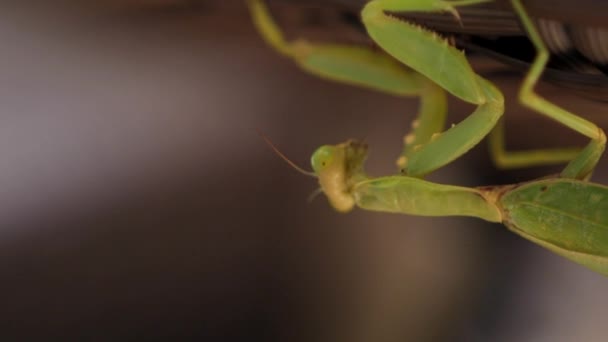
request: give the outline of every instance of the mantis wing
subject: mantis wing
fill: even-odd
[[[554,252],[604,275],[608,276],[608,187],[602,185],[569,179],[550,179],[521,185],[506,193],[500,200],[505,217],[504,223],[512,230],[527,239],[549,249]]]

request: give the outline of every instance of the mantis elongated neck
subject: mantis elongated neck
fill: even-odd
[[[401,176],[391,176],[387,177],[373,178],[357,184],[352,191],[357,206],[367,210],[423,216],[468,216],[480,218],[492,222],[502,222],[502,214],[496,202],[497,198],[488,195],[483,191],[479,189],[439,184],[411,177]]]

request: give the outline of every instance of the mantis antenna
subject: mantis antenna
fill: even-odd
[[[258,131],[258,133],[261,137],[278,156],[294,169],[302,174],[315,178],[317,178],[317,176],[314,172],[308,171],[307,171],[292,161],[281,152],[264,133]]]

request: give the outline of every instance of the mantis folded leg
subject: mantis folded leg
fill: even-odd
[[[421,0],[416,1],[382,0],[372,0],[362,9],[362,20],[371,38],[391,56],[425,76],[455,96],[467,102],[477,105],[477,109],[469,116],[443,133],[435,135],[431,140],[418,146],[406,156],[405,175],[418,177],[423,176],[445,165],[464,154],[473,147],[491,131],[504,111],[503,95],[495,86],[474,72],[462,52],[453,47],[444,39],[416,25],[397,19],[386,12],[428,11],[448,11],[456,14],[455,6],[476,4],[485,1],[481,0],[461,1]]]
[[[387,15],[385,11],[432,11],[441,10],[456,13],[454,6],[474,4],[483,1],[451,1],[427,0],[410,2],[397,0],[376,0],[371,2],[363,9],[363,20],[371,37],[391,55],[428,77],[456,96],[468,102],[478,104],[478,110],[460,124],[447,131],[443,136],[426,145],[418,146],[417,153],[410,157],[407,175],[418,175],[442,166],[464,153],[462,149],[475,145],[486,134],[500,114],[498,108],[488,105],[486,101],[503,101],[489,83],[474,74],[464,58],[435,35]],[[548,53],[534,27],[527,16],[519,0],[514,0],[513,4],[538,51],[538,55],[520,91],[520,101],[525,105],[593,139],[583,151],[573,148],[531,150],[527,151],[507,152],[504,147],[504,123],[498,123],[490,136],[490,148],[494,161],[498,166],[509,168],[571,162],[562,173],[563,177],[583,179],[589,176],[603,152],[606,138],[602,130],[592,123],[562,109],[536,95],[532,90],[544,68],[548,59]],[[491,96],[479,98],[478,86]],[[446,70],[454,72],[461,77],[456,79],[445,73]]]

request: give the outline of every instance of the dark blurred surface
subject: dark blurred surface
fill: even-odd
[[[258,138],[256,128],[264,132],[289,156],[304,166],[315,146],[365,136],[372,148],[368,171],[373,174],[392,173],[401,138],[416,108],[417,99],[400,99],[323,81],[303,73],[267,48],[254,32],[242,4],[150,2],[58,3],[0,2],[0,40],[4,43],[1,56],[0,195],[0,335],[3,340],[170,340],[241,341],[603,341],[608,305],[606,279],[506,232],[502,226],[467,218],[421,218],[356,211],[346,215],[335,213],[321,196],[309,205],[305,201],[317,184],[286,167]],[[555,172],[559,167],[500,173],[488,161],[485,143],[431,178],[446,183],[474,185],[515,182]],[[507,110],[509,147],[520,148],[585,143],[581,138],[510,102]],[[606,107],[544,84],[541,93],[607,127]],[[480,58],[475,64],[513,99],[521,76]],[[457,122],[472,108],[452,99],[450,119]],[[605,159],[594,179],[607,183]]]

